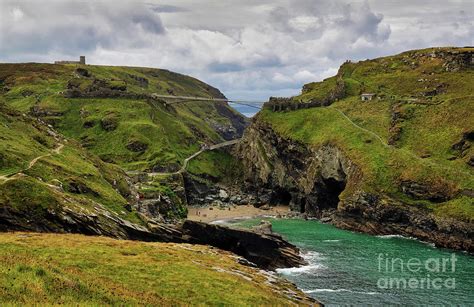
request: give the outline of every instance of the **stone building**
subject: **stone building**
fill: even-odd
[[[361,100],[364,101],[368,101],[372,100],[375,95],[374,93],[362,93],[361,96]]]
[[[85,65],[86,63],[85,56],[80,56],[79,59],[79,61],[55,61],[54,64],[80,64]]]

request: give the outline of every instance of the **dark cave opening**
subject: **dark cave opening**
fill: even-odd
[[[299,211],[300,213],[304,213],[306,209],[306,205],[307,201],[306,197],[305,197],[301,198],[301,200],[299,206]]]
[[[346,180],[338,180],[334,178],[330,177],[331,178],[323,178],[321,183],[318,187],[318,205],[319,209],[336,209],[338,205],[339,201],[339,197],[345,188],[346,184]]]
[[[302,191],[277,187],[272,190],[269,201],[270,205],[279,205],[290,206],[291,209],[300,213],[306,213],[310,216],[319,216],[323,210],[332,210],[337,209],[340,194],[343,192],[346,186],[346,175],[341,176],[336,178],[332,177],[324,178],[320,178],[316,183],[312,192],[307,194]]]
[[[290,203],[292,199],[292,195],[289,191],[282,188],[278,188],[273,190],[271,197],[270,202],[273,205],[283,205],[288,206]]]

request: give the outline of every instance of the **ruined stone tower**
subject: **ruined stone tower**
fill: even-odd
[[[86,64],[85,60],[85,56],[80,56],[79,59],[79,61],[56,61],[53,63],[58,64],[80,64],[84,65]]]

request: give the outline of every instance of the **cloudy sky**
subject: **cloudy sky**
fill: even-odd
[[[411,49],[435,46],[459,46],[474,45],[474,0],[369,0],[365,1],[337,0],[214,0],[79,1],[58,0],[18,1],[0,0],[0,62],[51,62],[58,59],[74,59],[84,54],[90,64],[102,64],[157,67],[192,75],[221,89],[228,97],[236,99],[266,99],[270,96],[285,96],[297,94],[305,82],[316,81],[335,74],[340,64],[347,59],[358,60],[392,54]]]

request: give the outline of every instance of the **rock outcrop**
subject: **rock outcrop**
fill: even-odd
[[[39,213],[35,219],[33,213],[29,213],[18,211],[12,208],[4,208],[0,212],[0,231],[24,231],[45,232],[68,233],[79,233],[89,235],[101,235],[115,238],[148,241],[173,242],[181,242],[181,233],[176,227],[164,224],[157,227],[151,232],[147,227],[132,223],[107,210],[97,203],[93,211],[65,207],[54,210],[50,210],[39,217]]]
[[[23,231],[69,233],[79,233],[89,235],[101,235],[115,238],[148,241],[186,243],[210,245],[225,250],[230,251],[246,259],[260,268],[268,270],[273,270],[277,268],[292,267],[306,264],[299,254],[298,248],[286,241],[280,235],[259,233],[248,230],[237,230],[226,227],[191,221],[187,221],[179,225],[164,224],[150,220],[146,226],[138,225],[123,219],[97,204],[92,212],[64,207],[57,210],[50,210],[39,219],[35,219],[30,215],[20,212],[5,209],[0,211],[0,231]]]
[[[249,128],[236,151],[237,156],[242,160],[249,190],[258,196],[257,202],[273,204],[288,205],[295,211],[313,216],[320,217],[323,209],[336,209],[339,202],[339,196],[345,188],[348,182],[354,183],[359,175],[358,168],[335,146],[329,144],[317,149],[312,149],[302,144],[285,139],[274,132],[271,127],[256,120]]]
[[[363,175],[358,166],[350,160],[338,146],[328,143],[318,148],[311,147],[280,136],[267,124],[257,117],[246,132],[235,154],[244,164],[247,192],[257,196],[257,203],[288,205],[294,210],[307,216],[319,218],[341,228],[375,234],[397,234],[414,237],[436,244],[437,246],[474,252],[474,228],[467,222],[438,217],[427,210],[409,205],[382,193],[364,191],[359,184]],[[399,183],[401,191],[414,199],[429,200],[435,203],[445,201],[450,198],[446,191],[434,190],[427,186],[408,181]]]
[[[245,258],[258,266],[262,268],[273,270],[277,268],[288,267],[294,267],[306,264],[299,254],[298,248],[285,240],[280,236],[276,234],[268,234],[258,233],[247,230],[241,230],[233,229],[217,225],[213,225],[200,222],[186,220],[182,227],[184,234],[189,237],[189,243],[206,244],[230,251]]]
[[[339,209],[327,214],[331,219],[331,224],[343,229],[354,230],[375,235],[399,234],[408,237],[414,237],[426,242],[434,243],[438,247],[443,247],[458,250],[463,250],[474,253],[474,229],[471,224],[456,220],[437,217],[425,210],[410,206],[405,205],[398,201],[394,200],[382,195],[380,196],[367,193],[357,193],[342,202]]]

